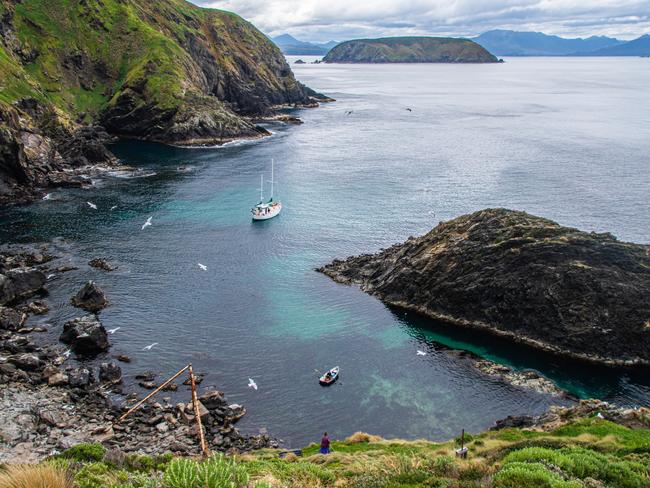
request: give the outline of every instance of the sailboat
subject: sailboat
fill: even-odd
[[[274,200],[273,194],[274,184],[274,161],[272,158],[271,181],[271,195],[269,200],[265,202],[263,194],[263,186],[264,181],[263,176],[261,174],[260,196],[260,202],[251,209],[252,217],[253,221],[262,220],[267,220],[276,216],[281,212],[282,206],[281,202]]]

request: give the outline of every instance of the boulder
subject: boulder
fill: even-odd
[[[81,367],[83,368],[74,368],[68,371],[68,378],[70,386],[80,388],[84,388],[95,382],[95,379],[91,370]]]
[[[38,413],[39,422],[40,421],[48,425],[61,428],[65,426],[64,418],[61,413],[55,410],[41,409]]]
[[[209,410],[225,407],[228,405],[223,393],[219,391],[215,390],[198,397],[198,400]]]
[[[78,308],[81,308],[87,311],[95,313],[103,309],[108,305],[108,301],[102,289],[92,281],[88,281],[71,300],[72,305]]]
[[[37,355],[29,353],[25,353],[10,358],[9,361],[16,366],[21,369],[27,371],[35,371],[43,367],[43,362]]]
[[[70,345],[71,349],[80,355],[93,356],[107,350],[110,346],[106,330],[95,315],[88,315],[83,317],[74,319],[65,323],[63,331],[60,337],[61,341]]]
[[[18,311],[11,308],[0,306],[0,329],[15,331],[23,325],[27,318],[26,314]]]
[[[99,269],[101,269],[109,272],[118,269],[114,266],[113,266],[104,259],[100,258],[96,258],[91,260],[88,264],[92,267]]]
[[[0,274],[0,304],[5,304],[17,301],[31,296],[42,289],[46,281],[46,275],[42,272],[33,268],[16,268],[5,271],[5,274]]]
[[[100,381],[104,382],[113,383],[120,383],[122,380],[122,372],[120,367],[116,363],[113,362],[109,363],[101,363],[99,371],[99,377]]]
[[[243,405],[237,404],[232,404],[228,406],[227,413],[227,419],[230,423],[234,423],[241,419],[246,414],[246,410]]]
[[[48,377],[47,382],[48,382],[48,386],[62,386],[68,384],[69,378],[68,380],[68,376],[62,373],[58,372]]]
[[[509,416],[504,419],[497,420],[491,430],[499,430],[507,428],[525,428],[533,426],[535,422],[534,421],[535,419],[531,416]]]
[[[36,315],[43,315],[49,312],[49,308],[47,304],[39,300],[31,302],[21,308],[22,312],[31,314]]]

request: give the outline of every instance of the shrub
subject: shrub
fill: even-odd
[[[47,463],[36,465],[7,465],[5,471],[0,472],[0,486],[3,488],[73,488],[73,483],[68,471],[60,467]]]
[[[69,459],[80,462],[95,462],[102,461],[106,450],[101,444],[79,444],[72,447],[63,452],[60,456]]]
[[[458,476],[460,480],[469,481],[477,481],[481,480],[486,477],[489,473],[489,469],[485,466],[477,463],[470,463],[462,466]]]
[[[171,461],[166,470],[163,480],[164,486],[170,488],[192,488],[198,486],[199,478],[198,464],[190,459],[178,458]]]
[[[549,471],[543,464],[537,463],[531,463],[513,462],[503,467],[494,477],[492,486],[495,488],[582,488],[582,483],[575,481],[565,481],[559,474]]]
[[[455,460],[450,456],[438,456],[434,458],[432,468],[434,473],[441,476],[452,476],[456,475],[458,471],[458,467]]]
[[[166,470],[163,480],[166,487],[171,488],[234,488],[247,485],[249,480],[249,476],[244,468],[236,463],[235,459],[230,459],[222,454],[218,454],[200,463],[189,459],[178,458],[171,461]]]
[[[471,442],[474,438],[473,434],[465,433],[463,438],[462,439],[465,445],[466,445]],[[455,438],[455,445],[460,446],[461,444],[461,436]]]
[[[92,463],[84,465],[76,474],[74,478],[75,483],[77,484],[79,488],[104,488],[107,484],[107,479],[109,472],[109,466],[101,462],[100,462],[98,463]]]
[[[222,454],[217,454],[200,464],[199,469],[199,481],[201,488],[212,488],[233,487],[246,486],[249,480],[249,477],[245,469],[236,463],[234,459],[229,459]]]
[[[575,477],[583,479],[588,477],[603,481],[621,488],[640,488],[647,484],[646,470],[642,464],[629,461],[621,461],[617,459],[588,449],[575,447],[556,450],[537,447],[530,447],[511,452],[504,459],[505,463],[518,462],[533,462],[556,465],[565,472]]]
[[[362,432],[356,432],[345,439],[345,443],[350,444],[378,442],[382,440],[382,438],[378,436],[373,435]]]

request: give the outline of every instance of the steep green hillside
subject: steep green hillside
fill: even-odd
[[[395,37],[393,38],[365,39],[347,41],[335,46],[325,57],[323,61],[333,63],[485,63],[498,62],[497,58],[475,42],[465,39],[433,37]]]
[[[9,158],[8,143],[19,141],[25,130],[52,138],[43,127],[45,121],[33,111],[57,114],[45,125],[57,125],[70,132],[84,124],[99,123],[113,134],[171,143],[218,143],[236,137],[259,137],[264,131],[250,122],[247,116],[270,115],[277,106],[314,104],[316,94],[296,81],[280,50],[251,24],[232,13],[197,7],[183,0],[21,0],[0,0],[0,153],[0,197],[14,183],[18,175],[7,168],[25,163]]]

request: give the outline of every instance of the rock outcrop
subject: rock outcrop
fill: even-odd
[[[114,164],[115,160],[105,145],[111,134],[175,144],[218,144],[237,138],[255,138],[267,135],[268,131],[252,123],[252,117],[270,116],[281,106],[314,106],[321,96],[297,82],[279,49],[255,27],[235,14],[214,9],[203,9],[183,0],[102,0],[76,1],[0,0],[0,165],[0,201],[33,199],[39,187],[84,184],[70,171],[99,164]]]
[[[107,333],[104,327],[95,315],[88,315],[83,317],[74,319],[65,323],[60,339],[63,342],[70,345],[71,349],[76,353],[83,356],[95,356],[100,353],[106,351],[110,346],[108,339]]]
[[[46,279],[45,274],[39,270],[32,268],[21,268],[23,267],[8,270],[0,274],[0,304],[4,304],[11,303],[30,296],[42,289]]]
[[[491,63],[500,62],[497,58],[480,45],[468,39],[435,37],[393,37],[389,38],[351,40],[341,43],[331,49],[322,60],[327,63]]]
[[[365,255],[335,261],[319,270],[341,283],[355,284],[389,304],[414,310],[450,324],[481,329],[548,351],[603,363],[625,365],[650,365],[650,254],[647,246],[621,242],[610,234],[587,233],[521,212],[499,209],[487,209],[440,224],[425,236],[414,238],[373,255]]]
[[[108,301],[102,289],[92,281],[88,281],[71,300],[72,305],[78,308],[81,308],[89,312],[97,313],[108,305]]]

